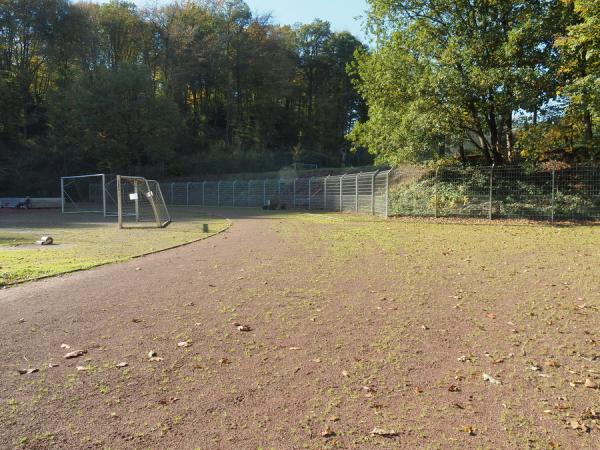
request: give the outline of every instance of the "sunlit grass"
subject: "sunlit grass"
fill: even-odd
[[[77,221],[72,217],[65,218],[59,214],[46,212],[23,215],[13,215],[9,218],[3,217],[0,223],[0,286],[94,267],[100,265],[122,261],[141,255],[162,250],[208,237],[223,230],[229,226],[229,222],[223,219],[204,216],[188,211],[185,216],[177,217],[171,225],[164,229],[152,228],[119,230],[113,221]],[[48,246],[35,246],[35,241],[43,235],[52,236],[56,245]],[[209,233],[203,233],[204,223],[209,224]]]

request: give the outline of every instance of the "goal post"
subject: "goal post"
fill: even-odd
[[[116,216],[117,211],[116,202],[116,176],[105,174],[93,174],[89,175],[67,176],[61,178],[61,209],[63,214],[84,213],[90,213],[101,214],[105,217]]]
[[[128,176],[117,175],[116,180],[117,202],[117,210],[118,224],[119,228],[150,227],[165,227],[170,224],[171,218],[159,184],[156,180],[148,180],[142,177]]]

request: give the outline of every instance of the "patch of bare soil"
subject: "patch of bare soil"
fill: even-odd
[[[397,248],[374,237],[357,234],[370,224],[350,225],[357,241],[345,242],[346,226],[273,217],[237,218],[229,232],[188,246],[125,263],[15,287],[0,292],[0,448],[180,448],[185,449],[422,448],[597,448],[600,441],[600,350],[597,267],[585,269],[591,255],[555,255],[583,266],[588,279],[571,279],[565,267],[536,266],[536,255],[520,255],[514,263],[500,254],[492,255],[504,269],[498,274],[476,256],[445,249],[454,243],[443,237],[421,241],[439,256],[427,259],[412,248]],[[376,224],[389,231],[393,224]]]

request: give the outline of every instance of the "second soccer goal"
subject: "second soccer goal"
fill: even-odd
[[[120,228],[147,227],[165,227],[170,224],[171,218],[158,182],[153,180],[148,180],[142,177],[127,176],[117,175],[117,199],[118,223]]]

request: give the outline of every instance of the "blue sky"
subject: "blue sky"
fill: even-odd
[[[356,19],[357,16],[364,16],[367,9],[367,0],[245,0],[253,12],[261,14],[270,13],[276,23],[285,24],[304,23],[311,22],[316,18],[329,21],[334,31],[349,31],[364,41],[365,36],[362,30],[363,19]],[[167,4],[170,0],[133,0],[139,6],[145,6],[149,4]],[[108,0],[98,0],[102,2]]]
[[[363,39],[364,35],[362,31],[362,19],[354,19],[358,16],[364,16],[367,9],[367,0],[245,0],[253,11],[260,13],[272,13],[275,22],[283,24],[292,24],[297,22],[301,22],[305,23],[310,22],[317,18],[329,21],[335,31],[349,31]]]

